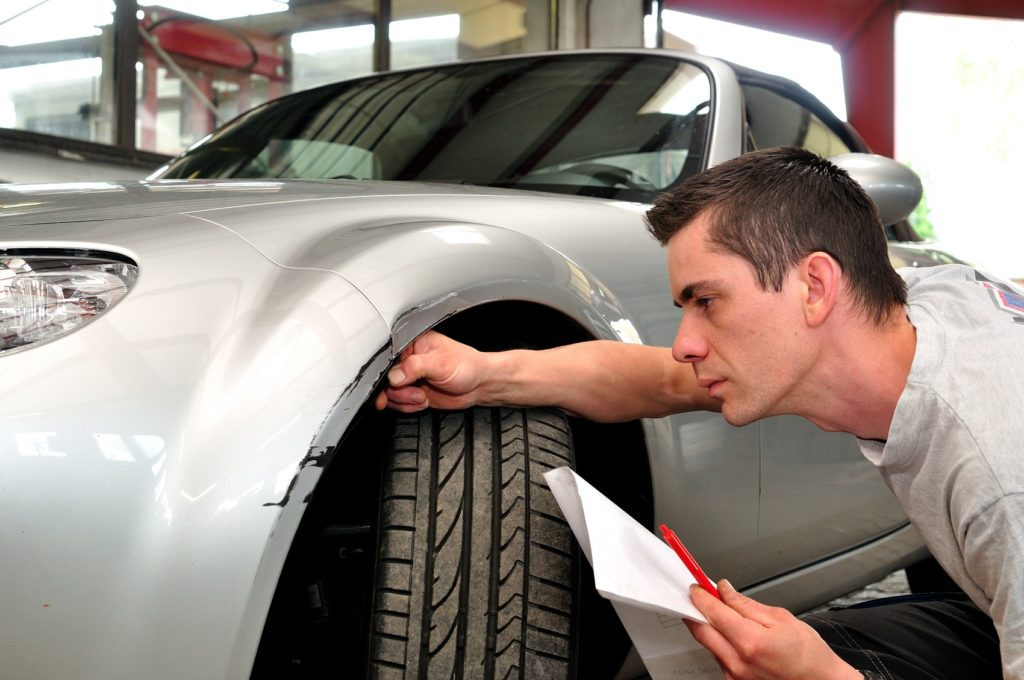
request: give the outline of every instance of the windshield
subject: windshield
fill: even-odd
[[[702,169],[711,89],[707,75],[695,65],[656,55],[619,54],[615,55],[554,55],[454,65],[437,68],[384,74],[293,94],[270,102],[237,118],[158,172],[153,178],[278,178],[412,180],[520,188],[649,202],[658,191]]]

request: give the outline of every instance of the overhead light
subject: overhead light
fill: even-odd
[[[59,82],[80,81],[100,77],[102,69],[102,61],[100,57],[82,59],[74,59],[0,69],[0,85],[10,93],[26,90],[37,89],[41,86]]]
[[[5,0],[0,15],[0,45],[11,47],[101,35],[101,27],[110,25],[113,20],[114,0],[47,0],[43,2],[36,0]]]
[[[299,32],[292,34],[291,39],[292,52],[306,54],[314,54],[322,52],[370,46],[374,40],[374,27],[370,24],[359,25]]]
[[[374,27],[370,24],[361,24],[352,26],[299,32],[293,34],[291,38],[292,50],[297,53],[310,54],[371,46],[374,40]],[[460,30],[460,14],[448,14],[422,18],[392,21],[389,26],[389,38],[391,42],[406,42],[458,38]]]
[[[140,7],[152,6],[177,11],[212,20],[220,20],[288,11],[289,7],[289,0],[217,0],[213,2],[209,0],[159,0],[151,3],[140,3]]]
[[[392,42],[406,42],[454,38],[458,38],[460,30],[460,14],[447,14],[435,16],[404,20],[392,21],[389,28],[389,37]]]

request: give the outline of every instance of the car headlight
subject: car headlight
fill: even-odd
[[[139,267],[122,256],[103,253],[75,251],[28,251],[0,250],[0,354],[23,349],[30,345],[50,341],[74,331],[111,308],[126,295],[136,281]]]

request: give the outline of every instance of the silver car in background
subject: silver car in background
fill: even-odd
[[[903,219],[917,202],[915,177],[890,161],[872,156],[854,132],[794,83],[693,54],[636,50],[531,55],[380,74],[282,97],[242,115],[142,182],[0,187],[0,547],[0,677],[8,679],[423,677],[613,677],[630,647],[607,603],[600,601],[540,474],[567,462],[643,523],[672,525],[710,574],[799,612],[926,556],[917,536],[850,436],[824,433],[800,418],[780,417],[735,429],[716,414],[696,413],[622,424],[591,423],[548,409],[485,409],[398,417],[370,405],[396,355],[419,334],[433,327],[480,348],[546,347],[595,338],[669,346],[679,321],[667,284],[664,253],[642,227],[642,212],[659,191],[704,168],[756,148],[793,144],[839,160],[868,187],[886,217],[894,262],[922,266],[950,259],[919,244]]]

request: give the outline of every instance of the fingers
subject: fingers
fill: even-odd
[[[435,349],[424,349],[413,346],[413,352],[403,351],[398,362],[388,373],[388,379],[391,387],[400,387],[407,386],[422,380],[431,381],[440,381],[449,378],[453,370],[452,362],[454,358],[450,354],[441,352]]]
[[[408,387],[390,388],[385,391],[390,405],[397,406],[402,406],[414,408],[426,408],[429,404],[429,398],[427,393],[422,387],[416,386],[406,386]]]
[[[738,593],[725,581],[721,581],[718,585],[722,600],[718,599],[701,587],[695,584],[690,587],[691,600],[707,620],[708,624],[697,624],[701,627],[694,633],[694,627],[687,623],[696,640],[711,652],[725,667],[731,667],[739,658],[736,648],[738,641],[746,639],[750,635],[752,626],[760,627],[745,618],[730,606],[729,601],[736,601],[729,596]]]
[[[790,618],[791,614],[786,610],[780,608],[765,605],[744,595],[735,589],[728,580],[722,579],[718,585],[720,594],[723,602],[746,619],[753,621],[767,627],[778,624],[782,618]]]
[[[482,363],[481,352],[433,331],[428,331],[417,338],[399,354],[397,363],[387,372],[388,385],[381,395],[376,396],[374,404],[379,408],[389,408],[408,413],[419,411],[429,407],[444,409],[468,408],[478,402]]]
[[[736,663],[738,657],[731,643],[718,631],[710,624],[684,619],[684,623],[696,641],[708,650],[715,658],[724,671],[729,666]]]
[[[719,601],[701,588],[691,586],[691,596],[695,605],[715,627],[727,637],[740,634],[747,630],[747,624],[751,622],[767,627],[777,625],[781,619],[793,616],[786,610],[765,605],[738,592],[728,581],[723,579],[717,583],[721,601]]]

